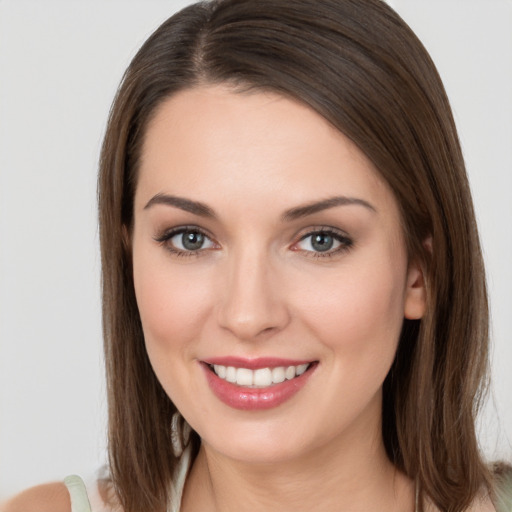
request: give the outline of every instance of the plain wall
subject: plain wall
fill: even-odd
[[[98,155],[109,107],[124,69],[144,39],[175,10],[190,2],[171,0],[94,0],[80,1],[0,0],[0,498],[27,486],[77,473],[87,476],[105,461],[105,405],[101,343],[98,235],[96,217],[96,176]],[[493,369],[495,398],[482,420],[482,443],[488,456],[511,456],[512,412],[510,393],[512,389],[512,229],[512,2],[505,0],[397,0],[390,2],[419,35],[437,63],[451,99],[467,159],[488,270],[493,320]]]

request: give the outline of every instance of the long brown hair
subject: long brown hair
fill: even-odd
[[[170,423],[175,408],[154,375],[147,356],[133,287],[129,239],[139,159],[146,127],[161,102],[179,90],[203,84],[228,83],[241,90],[270,90],[307,104],[356,143],[390,184],[399,205],[409,256],[420,262],[425,271],[429,310],[421,321],[405,321],[395,360],[384,384],[383,437],[389,458],[400,470],[417,481],[422,496],[429,497],[442,511],[464,511],[483,485],[491,486],[490,474],[479,453],[474,422],[485,388],[488,365],[488,311],[484,271],[472,203],[459,142],[447,97],[435,67],[419,40],[395,12],[380,0],[221,0],[188,6],[161,25],[139,50],[124,76],[110,114],[101,157],[99,181],[100,232],[103,275],[103,320],[108,388],[110,469],[115,490],[126,512],[150,511],[162,512],[169,498],[169,486],[177,461],[170,446]],[[199,438],[192,437],[193,449],[198,450]]]

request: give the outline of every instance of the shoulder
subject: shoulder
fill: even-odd
[[[496,509],[492,499],[487,492],[481,494],[476,498],[466,512],[496,512]]]
[[[64,483],[56,482],[41,485],[28,489],[24,491],[2,504],[2,512],[71,512],[71,502],[69,493]]]

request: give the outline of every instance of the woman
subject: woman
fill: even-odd
[[[102,506],[126,511],[335,510],[493,510],[506,500],[499,477],[486,466],[478,450],[474,422],[488,373],[487,308],[484,274],[470,193],[450,108],[435,68],[418,39],[391,9],[378,0],[289,0],[226,0],[189,6],[162,25],[146,42],[128,68],[113,107],[103,147],[99,183],[105,338],[109,402],[109,473],[99,484]],[[61,486],[37,491],[58,494],[56,499],[36,494],[39,508],[46,499],[54,510],[70,510],[69,492]],[[75,510],[85,502],[80,480],[67,479]]]

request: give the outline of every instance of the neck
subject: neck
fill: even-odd
[[[295,512],[299,510],[313,510],[321,512],[349,512],[373,510],[400,512],[414,512],[414,484],[394,467],[387,457],[379,428],[379,434],[355,441],[349,436],[345,436],[323,447],[317,448],[291,460],[254,464],[225,457],[204,443],[192,468],[185,490],[182,506],[182,511],[197,510],[208,512],[239,512],[270,511]]]

